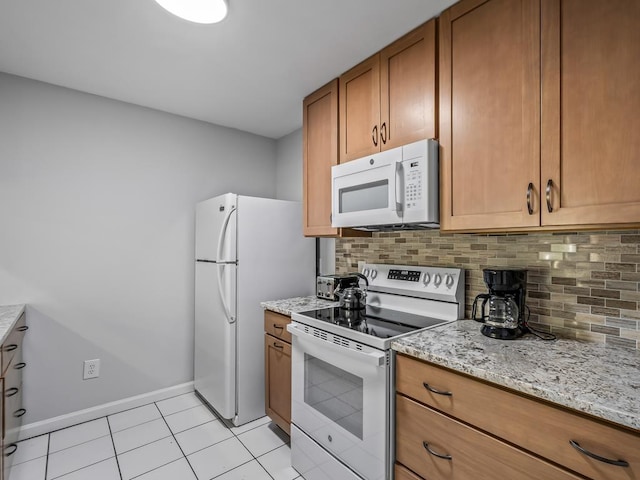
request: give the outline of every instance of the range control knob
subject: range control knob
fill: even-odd
[[[437,287],[441,284],[442,280],[441,275],[439,274],[435,274],[434,279],[434,285]]]
[[[452,274],[446,274],[445,279],[445,283],[447,287],[447,288],[451,288],[453,286],[454,282],[454,278]]]
[[[364,274],[362,275],[369,276],[369,270],[368,268],[364,268],[362,273]]]
[[[431,277],[429,273],[427,272],[425,272],[423,278],[423,284],[426,286],[430,283],[431,279]]]
[[[371,278],[374,279],[377,277],[377,270],[373,269],[371,271]]]

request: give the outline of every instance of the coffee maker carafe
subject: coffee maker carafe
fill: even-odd
[[[522,268],[503,267],[499,268],[489,268],[483,269],[483,279],[489,290],[489,294],[479,294],[474,301],[472,311],[472,319],[484,323],[480,333],[492,338],[505,339],[514,339],[523,335],[527,330],[525,323],[525,310],[527,270]],[[477,316],[478,304],[481,300],[480,317]]]

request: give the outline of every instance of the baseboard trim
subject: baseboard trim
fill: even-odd
[[[194,391],[194,382],[188,382],[182,384],[111,402],[82,410],[40,421],[24,425],[20,428],[19,440],[23,440],[96,419],[128,409],[134,408],[182,394]]]

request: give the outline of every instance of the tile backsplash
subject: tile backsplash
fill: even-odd
[[[336,273],[345,273],[358,270],[358,261],[407,265],[426,265],[464,268],[466,272],[466,316],[470,318],[471,306],[476,295],[486,291],[481,269],[491,266],[514,266],[528,268],[527,304],[531,310],[530,322],[533,327],[564,336],[636,349],[640,347],[640,230],[590,232],[511,234],[449,234],[427,231],[376,233],[370,238],[336,239]]]

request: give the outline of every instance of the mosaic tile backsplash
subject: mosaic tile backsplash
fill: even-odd
[[[358,262],[455,267],[466,269],[466,316],[470,317],[472,303],[477,294],[487,292],[482,277],[482,268],[496,266],[516,266],[528,269],[527,304],[531,310],[530,323],[535,328],[567,337],[638,349],[640,345],[640,230],[594,232],[511,234],[444,234],[437,231],[421,231],[385,233],[374,233],[372,238],[336,239],[336,273],[357,272]]]

